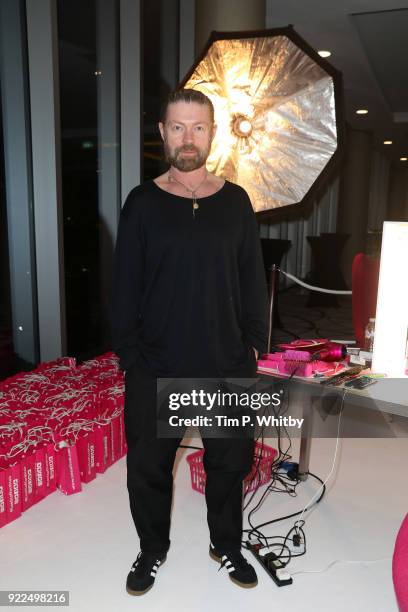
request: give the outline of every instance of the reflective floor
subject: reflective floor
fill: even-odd
[[[154,588],[141,598],[134,598],[125,592],[126,576],[138,552],[138,541],[130,515],[126,485],[126,465],[124,457],[104,474],[83,487],[82,493],[67,497],[57,492],[32,508],[19,519],[0,530],[1,545],[0,570],[2,589],[64,589],[70,591],[70,609],[74,612],[91,611],[111,612],[118,610],[203,612],[267,610],[298,612],[397,612],[391,577],[391,557],[398,528],[408,509],[405,482],[407,439],[375,440],[341,440],[333,474],[325,497],[306,517],[307,554],[293,561],[289,566],[294,581],[291,586],[278,588],[262,568],[256,567],[259,581],[257,588],[245,590],[235,586],[208,556],[208,536],[204,496],[192,490],[185,454],[191,451],[180,449],[176,471],[171,539],[172,545],[165,564],[159,572]],[[298,497],[271,493],[253,519],[258,523],[283,516],[303,508],[317,492],[317,484],[310,479],[298,487]],[[310,470],[324,479],[331,470],[336,440],[317,439],[313,441]],[[293,524],[291,519],[267,529],[269,535],[284,535]],[[200,446],[200,439],[192,439],[189,443]]]
[[[298,338],[326,338],[338,340],[354,340],[354,331],[352,321],[352,315],[351,296],[337,296],[338,306],[307,306],[311,292],[294,287],[280,292],[278,298],[278,309],[282,325],[281,329],[273,326],[272,343],[285,342]]]

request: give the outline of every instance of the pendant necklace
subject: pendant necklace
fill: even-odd
[[[174,181],[183,186],[188,193],[191,193],[192,199],[192,206],[193,218],[195,218],[195,211],[199,209],[199,205],[197,201],[197,197],[196,196],[197,192],[207,178],[208,172],[206,171],[204,179],[193,189],[189,188],[183,183],[174,177],[170,170],[168,172],[168,178],[169,182]]]

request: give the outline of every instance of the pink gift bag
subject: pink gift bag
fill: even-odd
[[[0,468],[0,528],[8,523],[7,519],[6,502],[7,495],[6,488],[6,471]]]
[[[75,445],[70,445],[66,442],[59,442],[59,449],[56,454],[57,460],[57,486],[61,492],[67,495],[79,492],[82,490],[78,459],[77,449]]]
[[[13,465],[2,465],[0,469],[0,526],[9,523],[17,518],[21,516],[22,511],[21,488],[21,484],[20,461],[14,461]]]
[[[21,461],[22,489],[22,510],[25,511],[32,506],[35,502],[35,461],[34,454],[30,453],[22,456]]]
[[[82,482],[87,483],[94,479],[96,476],[95,453],[95,434],[92,432],[86,432],[78,437],[76,444],[78,455],[80,474]]]
[[[95,465],[97,473],[104,473],[111,463],[110,459],[111,455],[111,438],[110,425],[100,425],[95,428],[94,432],[95,434]]]
[[[56,490],[57,486],[56,484],[57,480],[56,454],[54,443],[48,443],[45,448],[45,452],[46,478],[46,482],[47,494],[49,494]]]
[[[46,469],[46,456],[44,448],[36,448],[34,452],[35,481],[35,501],[37,502],[44,498],[48,494],[47,490]]]
[[[127,454],[127,446],[125,434],[124,419],[124,412],[122,411],[118,417],[119,421],[119,441],[120,439],[119,448],[119,456],[120,458]]]
[[[115,417],[110,423],[111,437],[111,462],[113,463],[117,461],[120,457],[120,422],[119,417]]]

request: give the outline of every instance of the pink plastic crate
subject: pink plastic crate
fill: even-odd
[[[253,467],[251,471],[244,480],[244,493],[255,491],[260,486],[267,483],[271,480],[271,470],[272,464],[277,454],[277,450],[267,445],[255,441],[255,449],[254,454]],[[197,491],[203,494],[205,493],[206,475],[204,468],[203,461],[204,450],[199,450],[187,456],[187,460],[190,466],[191,481],[193,490]],[[259,455],[262,458],[259,460]]]

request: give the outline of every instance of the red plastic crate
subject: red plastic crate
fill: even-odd
[[[260,486],[267,483],[271,480],[271,470],[272,464],[277,454],[277,450],[267,445],[255,441],[255,449],[254,454],[253,467],[251,471],[244,480],[244,493],[250,492],[256,490]],[[193,490],[197,491],[203,494],[205,493],[206,475],[204,468],[203,461],[204,450],[200,450],[190,454],[186,458],[190,466],[191,482]],[[259,455],[262,458],[259,460]]]

